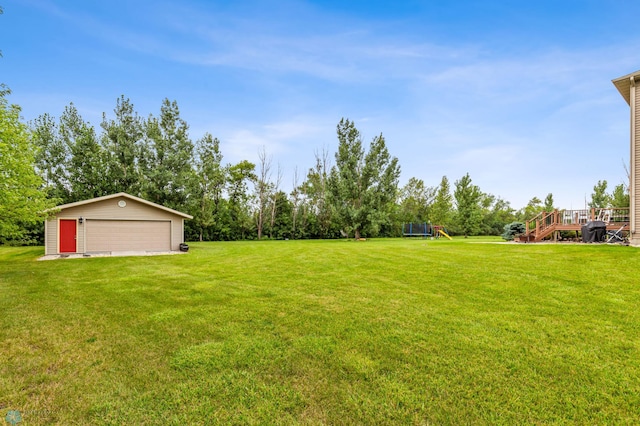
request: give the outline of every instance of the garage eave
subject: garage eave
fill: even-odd
[[[186,219],[193,219],[193,216],[178,211],[140,198],[120,191],[119,193],[108,195],[87,200],[80,201],[57,206],[46,211],[58,211],[69,208],[81,206],[98,202],[121,197],[136,201],[143,204],[177,215]]]

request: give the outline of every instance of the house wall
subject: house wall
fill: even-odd
[[[631,83],[630,92],[631,122],[631,158],[630,201],[630,212],[631,244],[640,244],[640,163],[640,92],[638,89],[640,82],[635,82],[635,76]]]
[[[57,254],[59,241],[58,236],[58,220],[63,219],[77,219],[81,216],[85,219],[130,220],[171,220],[171,250],[177,251],[184,238],[184,219],[180,216],[139,202],[125,197],[116,197],[111,199],[64,209],[48,220],[45,225],[46,242],[45,247],[45,254]],[[85,253],[85,224],[77,225],[77,253]],[[120,208],[118,204],[122,200],[126,202],[126,206]]]

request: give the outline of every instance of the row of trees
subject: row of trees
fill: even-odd
[[[404,187],[399,188],[400,166],[397,158],[389,154],[383,134],[374,137],[366,146],[353,120],[343,119],[337,125],[338,150],[333,156],[325,149],[315,154],[315,163],[303,176],[294,173],[292,190],[288,193],[282,190],[282,172],[278,166],[274,174],[272,159],[263,148],[256,164],[244,160],[234,164],[224,164],[219,140],[208,133],[194,142],[190,139],[187,123],[181,118],[177,102],[166,99],[161,104],[159,116],[140,117],[129,100],[122,96],[117,100],[113,118],[103,114],[99,134],[91,124],[83,119],[73,104],[65,108],[58,120],[46,113],[27,125],[19,122],[19,108],[6,102],[7,90],[1,92],[3,129],[12,128],[14,132],[1,138],[24,157],[3,154],[0,158],[7,162],[10,157],[28,169],[20,172],[21,179],[3,179],[4,183],[21,181],[30,188],[30,194],[24,189],[3,187],[1,205],[4,210],[19,205],[7,193],[23,200],[41,200],[33,204],[32,213],[56,204],[67,203],[118,192],[126,192],[193,215],[194,219],[187,222],[187,239],[192,240],[225,240],[273,238],[334,238],[342,236],[399,236],[404,222],[429,222],[447,227],[451,233],[465,235],[500,234],[505,224],[534,216],[539,210],[553,210],[553,199],[550,193],[544,203],[535,197],[523,210],[515,211],[506,200],[481,191],[468,174],[455,181],[452,187],[445,175],[437,186],[428,186],[419,178],[411,178]],[[13,216],[4,211],[1,217],[14,217],[0,228],[0,240],[23,239],[30,233],[38,236],[42,226],[15,207]],[[598,182],[592,199],[599,204],[601,192],[606,195],[606,182]],[[614,202],[625,189],[617,187],[605,202]],[[16,164],[3,163],[1,170],[6,171],[20,169]]]

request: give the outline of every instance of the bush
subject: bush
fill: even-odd
[[[508,241],[514,240],[515,235],[525,233],[526,227],[524,223],[520,222],[513,222],[504,226],[504,231],[502,235],[502,238]]]

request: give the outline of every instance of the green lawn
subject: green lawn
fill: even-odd
[[[36,261],[43,248],[0,248],[0,422],[10,410],[20,410],[24,424],[545,424],[640,424],[640,249],[601,245],[534,245],[486,244],[487,240],[368,240],[365,241],[288,241],[193,243],[188,255]]]

